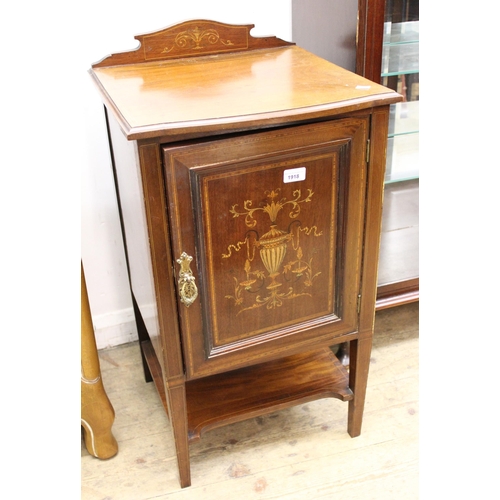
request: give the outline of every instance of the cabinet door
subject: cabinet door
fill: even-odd
[[[169,214],[178,290],[178,306],[186,370],[189,379],[265,361],[309,348],[332,344],[341,336],[356,332],[358,322],[357,305],[360,283],[366,175],[366,151],[369,117],[360,117],[253,133],[186,144],[164,146],[164,158]]]

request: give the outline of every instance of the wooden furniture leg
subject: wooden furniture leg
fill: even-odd
[[[102,382],[99,362],[85,280],[84,272],[82,264],[81,269],[81,423],[84,433],[84,440],[88,452],[95,457],[101,459],[107,459],[113,457],[118,451],[117,441],[113,435],[111,429],[114,419],[115,413],[106,393]]]
[[[372,337],[356,340],[350,342],[350,363],[349,368],[350,386],[354,393],[354,398],[349,402],[348,413],[348,432],[351,437],[356,437],[360,435],[361,431],[362,421],[367,383],[371,351]]]
[[[172,428],[176,450],[181,489],[191,485],[189,448],[188,437],[187,408],[185,382],[183,381],[178,385],[169,384],[166,389],[167,391],[167,400],[169,404],[168,412]]]

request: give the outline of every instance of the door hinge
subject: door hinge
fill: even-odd
[[[357,314],[361,313],[360,312],[361,306],[361,294],[358,294],[357,299]]]
[[[366,148],[366,163],[369,163],[370,159],[370,148],[371,144],[370,139],[367,139]]]

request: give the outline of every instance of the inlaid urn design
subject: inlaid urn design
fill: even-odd
[[[281,188],[264,192],[270,201],[265,205],[254,208],[251,200],[246,200],[243,205],[243,212],[237,210],[238,205],[233,205],[229,212],[235,217],[245,216],[245,225],[252,230],[248,230],[243,241],[229,245],[227,253],[222,255],[222,258],[230,258],[234,253],[246,248],[245,277],[241,280],[235,277],[235,288],[234,295],[226,295],[227,299],[232,299],[239,308],[238,314],[246,310],[264,306],[269,309],[280,307],[284,300],[312,294],[309,289],[312,285],[313,281],[321,272],[312,273],[312,258],[305,262],[300,242],[301,233],[318,237],[323,234],[316,226],[304,227],[298,218],[301,211],[301,204],[311,202],[314,193],[309,188],[307,196],[303,198],[300,189],[293,190],[293,199],[279,198]],[[257,230],[259,225],[255,215],[260,212],[268,214],[271,224],[269,229],[260,238]],[[292,205],[288,217],[291,221],[286,230],[278,227],[277,221],[279,212],[287,205]],[[260,259],[267,273],[260,268],[252,271],[252,265],[256,266],[255,260],[256,249],[259,250]],[[289,245],[296,254],[285,263]],[[252,293],[254,301],[250,302],[249,297],[244,296],[244,291]],[[283,290],[278,290],[284,285],[289,285]],[[264,296],[263,290],[268,290]]]

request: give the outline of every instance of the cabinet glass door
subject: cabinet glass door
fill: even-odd
[[[387,152],[385,195],[378,285],[392,285],[406,281],[418,279],[418,249],[419,145],[419,0],[386,0],[382,58],[381,83],[403,95],[404,101],[391,106]]]
[[[388,143],[388,155],[386,173],[386,182],[392,182],[418,178],[419,128],[419,35],[418,0],[386,0],[386,19],[384,25],[381,83],[403,95],[405,101],[391,106],[391,112]]]

